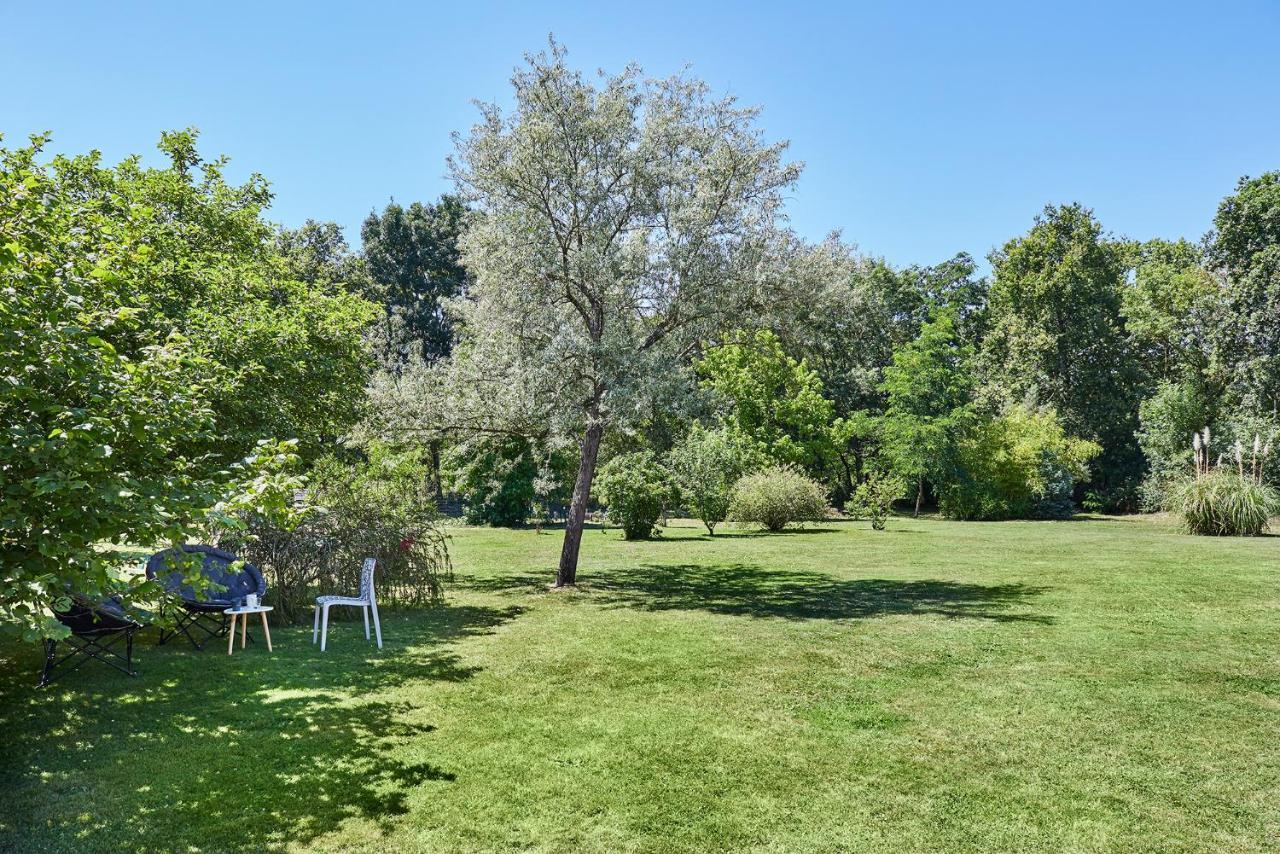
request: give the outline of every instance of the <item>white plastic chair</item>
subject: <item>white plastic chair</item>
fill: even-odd
[[[333,605],[362,607],[366,640],[369,639],[369,618],[371,609],[379,649],[383,647],[378,609],[373,584],[373,578],[376,562],[374,558],[365,558],[362,569],[359,596],[355,597],[336,595],[318,596],[316,600],[313,627],[313,643],[319,638],[321,651],[325,650],[326,646],[329,610]]]

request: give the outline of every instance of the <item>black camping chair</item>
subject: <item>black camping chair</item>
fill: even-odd
[[[90,659],[95,659],[130,676],[138,676],[132,665],[133,636],[145,626],[127,614],[118,598],[112,597],[96,603],[78,595],[71,595],[71,606],[64,612],[55,612],[55,616],[72,631],[70,637],[60,642],[52,639],[45,639],[45,662],[38,687],[45,687],[55,679],[78,668]],[[59,642],[70,648],[60,659],[56,655]],[[122,639],[126,645],[123,656],[115,647]]]
[[[167,590],[179,597],[182,606],[173,629],[161,632],[161,645],[181,632],[198,651],[211,639],[226,635],[229,623],[225,610],[242,604],[247,595],[255,593],[261,598],[268,589],[261,571],[254,565],[239,561],[233,554],[209,545],[185,545],[178,549],[171,549],[154,555],[147,561],[146,574],[149,579],[160,579]],[[198,592],[184,579],[183,560],[197,560],[201,562],[200,572],[207,585]]]

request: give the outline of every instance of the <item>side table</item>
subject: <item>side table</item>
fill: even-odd
[[[273,651],[271,639],[266,614],[273,610],[273,606],[264,606],[260,605],[252,607],[240,607],[224,609],[224,613],[231,616],[231,621],[229,634],[228,655],[233,653],[235,639],[237,618],[239,618],[241,626],[241,649],[245,648],[247,636],[247,623],[249,615],[256,613],[261,615],[262,625],[269,653]]]

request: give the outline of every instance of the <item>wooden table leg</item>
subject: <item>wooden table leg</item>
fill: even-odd
[[[247,636],[247,614],[241,614],[241,646],[242,650],[246,648]]]
[[[232,654],[234,648],[235,632],[236,619],[237,615],[232,613],[231,617],[231,621],[229,633],[228,655]]]
[[[269,652],[272,652],[272,644],[268,626],[267,615],[264,610],[261,614],[263,629]]]

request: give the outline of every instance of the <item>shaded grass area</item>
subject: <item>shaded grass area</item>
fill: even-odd
[[[1280,627],[1280,539],[1206,540],[1179,535],[1157,520],[1137,518],[1070,522],[970,524],[897,519],[882,534],[861,523],[835,523],[819,531],[709,538],[691,523],[669,527],[660,542],[626,543],[612,530],[586,534],[579,590],[548,592],[560,538],[552,532],[459,529],[453,533],[458,580],[445,607],[385,616],[385,651],[366,645],[358,622],[336,625],[324,656],[311,646],[309,628],[273,628],[277,653],[142,645],[136,681],[92,665],[37,693],[38,653],[13,643],[0,644],[0,850],[347,849],[351,850],[1270,850],[1280,847]]]

